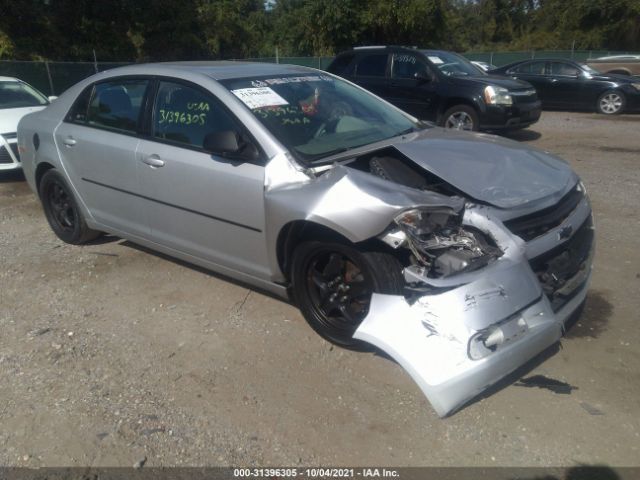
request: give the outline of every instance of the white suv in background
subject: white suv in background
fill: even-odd
[[[30,85],[16,78],[0,76],[0,171],[21,168],[17,145],[17,126],[21,118],[28,114],[45,108],[54,97],[49,98]]]

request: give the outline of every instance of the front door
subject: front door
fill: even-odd
[[[266,252],[264,206],[264,167],[259,164],[225,158],[205,150],[205,138],[209,135],[232,130],[241,136],[242,130],[234,117],[213,95],[192,84],[170,81],[160,81],[153,109],[151,138],[140,142],[136,157],[141,168],[140,177],[142,191],[147,200],[147,208],[152,240],[162,245],[210,262],[260,277],[266,276],[268,269]]]
[[[397,53],[393,55],[391,70],[391,77],[388,92],[388,100],[399,108],[420,119],[433,121],[437,120],[438,105],[436,89],[436,77],[431,71],[426,62],[416,55],[411,53]],[[427,82],[427,78],[432,79]]]
[[[537,92],[538,97],[544,106],[550,105],[551,101],[551,93],[549,80],[546,74],[547,61],[543,60],[536,60],[517,65],[507,73],[514,78],[523,80],[533,85]]]
[[[584,95],[584,80],[581,75],[581,70],[571,63],[559,61],[550,61],[550,71],[548,77],[549,85],[549,91],[548,95],[553,105],[575,107],[581,102]]]

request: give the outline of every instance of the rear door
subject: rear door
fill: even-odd
[[[151,117],[151,136],[140,143],[135,157],[141,168],[140,179],[143,194],[147,200],[147,212],[153,240],[162,245],[223,266],[264,278],[268,269],[264,228],[264,168],[260,161],[251,162],[225,157],[207,150],[204,145],[208,135],[229,131],[251,143],[250,137],[237,120],[214,95],[198,86],[173,79],[162,79],[158,84]]]
[[[383,98],[388,98],[388,73],[389,54],[385,52],[367,52],[359,55],[357,59],[357,63],[355,67],[355,80],[359,85],[373,93]]]
[[[128,77],[113,79],[95,84],[82,93],[65,119],[55,131],[55,138],[62,163],[81,199],[96,221],[115,230],[146,237],[148,230],[144,213],[144,203],[138,196],[138,170],[135,158],[141,126],[141,113],[147,97],[149,79]]]

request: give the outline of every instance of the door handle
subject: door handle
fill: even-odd
[[[63,144],[68,147],[73,147],[77,143],[75,139],[72,137],[68,137],[63,140]]]
[[[552,83],[555,83],[559,81],[557,80],[559,79],[554,78],[550,79],[551,84]]]
[[[164,166],[165,162],[162,160],[160,158],[157,154],[152,154],[142,159],[142,162],[148,165],[153,168],[159,168]]]

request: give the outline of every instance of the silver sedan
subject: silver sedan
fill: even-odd
[[[313,329],[331,342],[354,349],[372,345],[392,356],[413,377],[441,417],[448,414],[561,338],[564,322],[582,304],[588,288],[593,250],[592,212],[582,183],[566,162],[544,152],[494,136],[444,130],[419,121],[355,85],[319,70],[293,66],[226,62],[135,65],[100,73],[73,86],[46,110],[26,116],[19,125],[18,138],[26,180],[40,198],[50,227],[65,243],[80,244],[107,232],[294,300]]]

